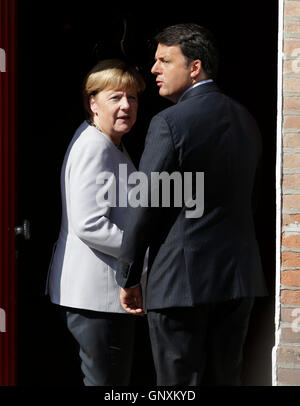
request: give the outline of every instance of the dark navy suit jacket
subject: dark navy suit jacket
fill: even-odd
[[[178,172],[184,176],[184,172],[204,172],[204,212],[200,218],[187,218],[185,210],[191,210],[184,205],[180,207],[129,207],[126,227],[124,233],[116,278],[119,285],[123,287],[129,287],[139,283],[146,249],[150,246],[150,268],[148,275],[146,302],[147,309],[194,306],[204,303],[218,302],[236,298],[262,296],[267,293],[255,233],[252,204],[259,161],[261,157],[261,137],[255,121],[245,108],[238,103],[222,93],[214,83],[207,83],[188,91],[177,104],[157,114],[151,121],[139,169],[148,176],[150,193],[151,173],[165,171],[169,173]]]

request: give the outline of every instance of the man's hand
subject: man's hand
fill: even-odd
[[[120,288],[120,301],[122,306],[125,311],[131,314],[143,316],[144,315],[143,304],[142,291],[140,286],[136,286],[138,287],[128,288]]]

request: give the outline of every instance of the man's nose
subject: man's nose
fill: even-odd
[[[157,60],[152,67],[151,69],[151,73],[154,74],[159,74],[159,65]]]

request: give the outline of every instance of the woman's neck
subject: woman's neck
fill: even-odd
[[[98,131],[102,132],[103,133],[111,139],[114,144],[118,147],[119,147],[121,143],[122,135],[118,134],[110,134],[106,131],[103,130],[95,118],[91,120],[90,119],[90,123],[98,129]]]

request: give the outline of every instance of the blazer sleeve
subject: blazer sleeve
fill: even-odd
[[[119,227],[110,220],[110,212],[114,202],[108,199],[105,203],[97,198],[100,186],[98,176],[105,173],[114,174],[108,169],[112,167],[112,157],[108,149],[102,148],[101,143],[88,139],[81,143],[74,152],[73,158],[67,176],[69,176],[69,204],[70,208],[69,213],[71,225],[76,235],[86,244],[90,247],[114,257],[118,257],[120,250],[123,232]]]
[[[153,118],[150,124],[146,139],[144,151],[142,155],[139,167],[139,171],[147,175],[148,183],[148,207],[128,207],[127,219],[117,268],[116,280],[121,287],[131,287],[139,283],[143,269],[143,264],[145,253],[156,230],[159,225],[159,220],[161,213],[161,207],[151,207],[151,193],[155,193],[158,191],[151,190],[151,173],[164,171],[169,172],[173,172],[177,164],[176,153],[172,138],[170,126],[163,116],[158,115]]]

